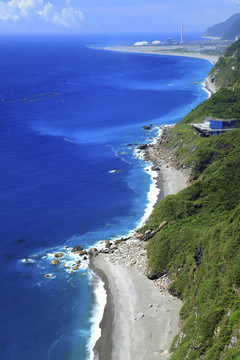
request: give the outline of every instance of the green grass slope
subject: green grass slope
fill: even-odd
[[[144,229],[156,229],[164,220],[168,224],[154,236],[150,241],[147,248],[149,265],[152,275],[160,276],[167,273],[173,279],[170,291],[185,301],[181,313],[181,333],[175,338],[172,348],[173,354],[171,360],[200,359],[223,360],[240,359],[240,129],[215,136],[204,138],[197,135],[190,124],[192,122],[201,122],[205,116],[236,117],[239,121],[240,91],[223,88],[212,97],[194,109],[174,127],[170,130],[162,142],[166,151],[174,160],[176,166],[191,169],[191,185],[177,194],[165,198],[157,205]],[[238,51],[240,44],[235,42],[234,47],[230,48],[227,56]]]
[[[217,86],[221,87],[225,87],[233,89],[239,89],[240,85],[240,40],[236,41],[226,52],[224,56],[220,57],[219,61],[215,65],[211,70],[209,74],[216,82]]]

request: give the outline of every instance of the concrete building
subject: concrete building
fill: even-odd
[[[193,124],[191,124],[201,136],[206,136],[217,135],[223,132],[224,132],[237,129],[236,128],[236,119],[221,119],[210,117],[205,117],[203,123]]]

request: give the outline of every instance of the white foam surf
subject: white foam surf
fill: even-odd
[[[91,336],[88,344],[89,354],[89,360],[96,360],[98,359],[98,355],[94,353],[94,347],[101,335],[101,331],[100,324],[102,320],[104,312],[105,307],[107,302],[107,295],[106,291],[104,287],[104,283],[98,275],[93,272],[94,271],[89,270],[90,279],[93,293],[94,301],[94,305],[92,311],[91,324],[92,322],[91,331]]]

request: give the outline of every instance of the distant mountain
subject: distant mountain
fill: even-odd
[[[237,13],[225,21],[221,23],[215,25],[207,29],[203,35],[203,37],[218,37],[224,40],[231,40],[235,39],[236,36],[240,34],[240,13]]]

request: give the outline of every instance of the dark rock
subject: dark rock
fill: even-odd
[[[60,258],[64,256],[65,255],[61,252],[57,252],[59,253],[55,253],[55,255],[53,255],[57,258]]]
[[[92,257],[96,257],[97,256],[99,251],[98,250],[97,248],[90,248],[88,252],[89,257],[91,258]]]
[[[151,128],[151,126],[143,126],[142,129],[145,130],[150,130]]]
[[[147,273],[147,277],[151,280],[153,280],[158,279],[158,275],[157,274],[150,271],[148,272]]]
[[[123,239],[118,239],[117,240],[116,239],[114,243],[116,244],[114,245],[118,245],[123,242]]]
[[[139,150],[143,150],[147,149],[148,145],[147,144],[144,144],[140,145],[137,147]]]
[[[73,251],[73,253],[82,251],[83,249],[80,245],[76,245],[76,247],[75,245],[71,251],[72,253]]]
[[[196,267],[200,265],[200,263],[203,253],[202,254],[202,249],[201,247],[197,247],[195,251],[195,253],[193,257],[194,258]]]

